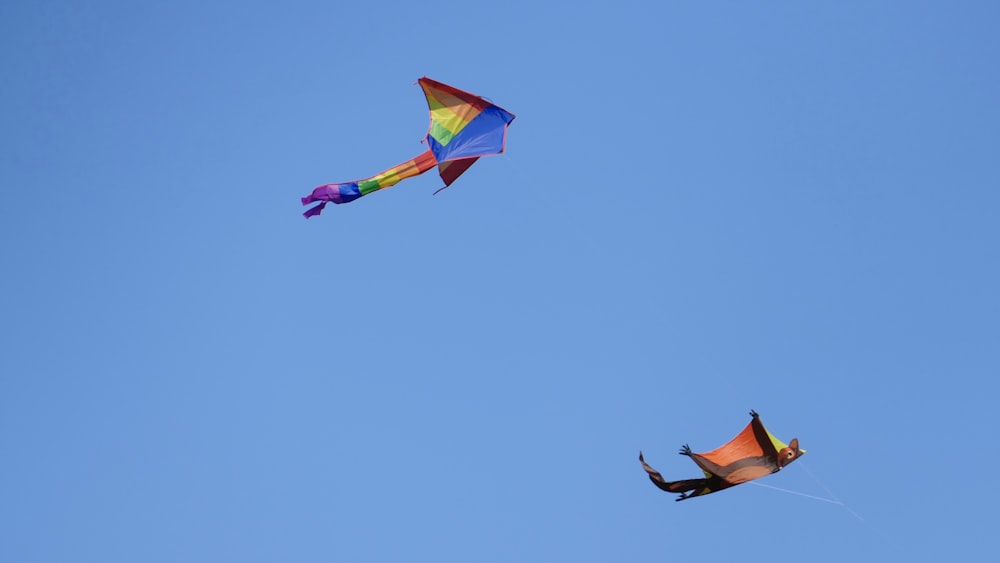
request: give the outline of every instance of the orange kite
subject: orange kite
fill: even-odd
[[[686,443],[678,453],[688,456],[703,470],[706,477],[669,482],[663,479],[662,475],[646,463],[640,450],[639,459],[652,482],[662,490],[681,494],[678,501],[715,492],[775,473],[805,453],[805,449],[800,449],[797,438],[792,439],[790,444],[783,443],[766,429],[755,411],[751,410],[752,421],[732,440],[719,448],[705,453],[694,453]]]

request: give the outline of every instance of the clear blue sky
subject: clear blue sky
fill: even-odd
[[[0,560],[12,562],[602,562],[803,558],[816,562],[980,559],[995,553],[998,377],[1000,373],[1000,6],[995,2],[501,2],[96,2],[13,0],[0,6]],[[431,173],[304,221],[299,199],[319,184],[363,178],[420,153],[428,119],[417,79],[423,74],[482,95],[516,114],[505,155],[483,159],[446,192]],[[702,452],[722,444],[747,424],[752,407],[779,438],[798,437],[809,455],[763,483],[847,506],[750,485],[679,503],[650,484],[636,459],[639,449],[668,479],[698,476],[697,467],[675,452],[683,442]]]

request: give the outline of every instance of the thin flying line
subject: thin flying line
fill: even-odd
[[[799,492],[781,488],[757,482],[750,482],[750,484],[792,494],[801,496],[834,504],[846,507],[842,501],[829,499],[827,498],[811,495]]]
[[[808,469],[807,465],[800,461],[799,466],[818,484],[834,499],[840,501],[839,497],[835,494],[822,482]]]
[[[840,500],[838,496],[834,493],[808,469],[807,465],[800,462],[800,467],[833,498],[837,500],[844,508],[861,521],[865,519],[847,505]]]

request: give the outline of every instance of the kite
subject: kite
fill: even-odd
[[[756,412],[751,410],[752,421],[732,440],[719,448],[705,453],[693,453],[688,445],[684,444],[679,453],[690,457],[704,472],[706,477],[669,482],[664,480],[660,473],[646,463],[640,450],[639,459],[652,482],[663,491],[681,494],[678,501],[719,491],[775,473],[805,453],[805,449],[800,449],[797,438],[785,445],[765,428]]]
[[[500,154],[504,151],[507,128],[516,116],[485,99],[423,76],[418,82],[423,90],[430,112],[430,127],[425,139],[429,149],[416,157],[369,178],[345,183],[323,185],[315,188],[311,194],[301,199],[303,205],[321,202],[304,213],[305,218],[320,214],[328,202],[338,204],[347,203],[375,191],[392,186],[403,180],[423,173],[437,166],[439,174],[445,185],[439,191],[449,186],[481,156]]]

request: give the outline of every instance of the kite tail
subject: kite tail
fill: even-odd
[[[305,218],[320,214],[327,202],[338,204],[347,203],[378,190],[392,186],[405,179],[419,175],[433,168],[438,163],[431,149],[418,156],[384,171],[377,175],[370,178],[353,182],[323,185],[314,189],[312,193],[301,200],[303,205],[308,205],[315,202],[324,202],[320,205],[312,208],[304,213]]]
[[[328,202],[324,201],[316,206],[307,210],[303,215],[307,219],[311,217],[320,215],[326,206]],[[306,198],[303,198],[303,205],[310,203],[305,201]]]
[[[647,473],[651,481],[660,489],[668,492],[677,493],[683,493],[705,488],[708,481],[704,478],[691,479],[669,482],[664,479],[660,473],[645,462],[642,453],[640,452],[639,459],[643,468]]]
[[[352,182],[343,184],[328,184],[315,188],[311,194],[301,199],[303,205],[308,205],[317,202],[321,202],[320,204],[306,211],[303,215],[307,218],[321,214],[327,203],[332,202],[336,204],[347,203],[362,196],[357,182]]]

